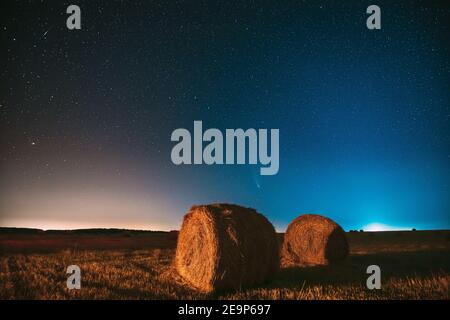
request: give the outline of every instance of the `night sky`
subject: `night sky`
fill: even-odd
[[[89,227],[109,227],[170,230],[179,228],[184,213],[195,203],[229,202],[252,207],[268,216],[278,230],[284,230],[289,222],[301,213],[319,213],[334,219],[346,229],[371,229],[398,228],[441,229],[450,228],[450,1],[220,1],[8,1],[1,1],[0,60],[0,226],[74,229]],[[202,120],[204,128],[278,128],[280,132],[280,169],[276,176],[260,176],[258,165],[174,165],[171,161],[171,132],[179,127],[193,130],[193,120]],[[81,7],[81,30],[68,31],[66,9],[72,3]],[[381,7],[381,30],[368,30],[366,8],[373,3]]]

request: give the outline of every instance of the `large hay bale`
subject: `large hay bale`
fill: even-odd
[[[176,269],[183,278],[194,287],[204,292],[209,292],[227,290],[234,290],[262,283],[271,278],[279,268],[279,252],[275,230],[271,223],[262,215],[252,209],[228,204],[196,205],[185,215],[181,229],[179,233],[175,261]]]
[[[344,259],[348,256],[349,250],[348,244],[345,233],[339,225],[330,219],[319,215],[311,214],[306,214],[298,217],[291,222],[288,227],[285,235],[281,252],[281,264],[286,267],[292,266],[315,265],[326,265]]]

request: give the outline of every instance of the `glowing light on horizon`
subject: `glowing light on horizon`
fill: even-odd
[[[400,227],[388,225],[380,223],[369,223],[371,224],[365,225],[362,229],[365,231],[393,231],[410,230],[413,228],[409,227]]]
[[[121,190],[112,188],[106,190],[84,189],[68,190],[61,188],[61,190],[28,191],[13,196],[9,196],[3,205],[5,212],[0,215],[0,227],[35,228],[45,230],[65,230],[99,228],[111,228],[160,231],[178,230],[183,213],[175,208],[170,202],[161,197],[137,193],[125,188]]]

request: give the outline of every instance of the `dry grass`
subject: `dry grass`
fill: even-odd
[[[5,299],[143,299],[177,299],[178,297],[195,298],[200,296],[182,284],[178,278],[173,272],[171,262],[174,250],[151,249],[136,251],[92,251],[74,252],[69,250],[59,253],[49,254],[13,255],[1,258],[0,287],[0,298]],[[67,276],[65,273],[66,267],[72,264],[80,266],[82,274],[82,290],[67,290],[66,285]]]
[[[351,253],[348,259],[336,265],[301,268],[285,268],[280,271],[277,277],[265,285],[241,291],[210,295],[202,294],[187,287],[174,270],[173,263],[175,249],[129,249],[87,250],[69,249],[52,253],[33,253],[23,254],[3,252],[0,258],[0,299],[7,299],[207,299],[211,298],[216,299],[450,299],[449,289],[450,281],[450,243],[449,232],[439,233],[406,232],[408,233],[376,233],[348,234]],[[382,290],[370,291],[365,288],[366,275],[365,270],[369,264],[378,264],[382,270]],[[80,265],[82,272],[82,290],[66,290],[66,267],[72,264]]]

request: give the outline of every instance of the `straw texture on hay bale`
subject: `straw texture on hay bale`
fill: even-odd
[[[306,214],[298,217],[290,223],[285,234],[281,252],[281,265],[286,266],[319,265],[326,265],[344,259],[348,256],[349,249],[345,233],[339,225],[330,219],[319,215],[311,214]]]
[[[279,255],[276,235],[273,225],[262,215],[252,209],[228,204],[196,205],[185,215],[181,229],[179,233],[175,261],[175,265],[178,272],[190,285],[204,292],[209,292],[227,290],[234,290],[262,283],[271,278],[276,272],[279,266]]]

